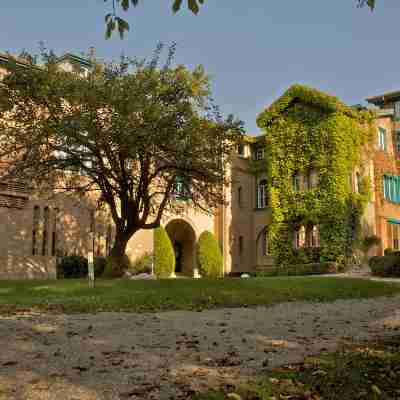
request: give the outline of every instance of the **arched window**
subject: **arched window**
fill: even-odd
[[[58,252],[57,242],[58,238],[57,233],[58,226],[59,210],[60,209],[56,208],[54,209],[53,218],[52,237],[52,243],[51,254],[52,256],[56,256]]]
[[[44,209],[44,214],[43,231],[42,250],[42,255],[45,256],[47,255],[48,249],[48,242],[49,226],[50,218],[49,220],[50,214],[49,206],[48,208],[47,205]]]
[[[257,188],[257,208],[260,209],[266,208],[268,204],[268,202],[267,181],[264,179],[258,183]]]
[[[40,210],[39,206],[35,206],[33,212],[33,218],[32,239],[32,255],[37,255],[38,253],[38,246],[39,228]]]

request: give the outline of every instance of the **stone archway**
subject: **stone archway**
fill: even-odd
[[[194,229],[189,223],[182,219],[173,219],[166,226],[166,230],[169,236],[175,251],[176,263],[175,273],[189,276],[193,276],[196,260],[196,235]]]

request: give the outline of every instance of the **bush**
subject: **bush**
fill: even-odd
[[[373,275],[383,277],[400,277],[400,257],[399,252],[394,252],[389,255],[371,257],[369,261],[369,265],[371,269]]]
[[[257,276],[263,276],[267,277],[276,276],[303,276],[312,275],[329,274],[333,274],[338,272],[338,264],[334,262],[322,262],[318,263],[312,263],[291,265],[283,267],[276,267],[267,271],[260,272]]]
[[[175,253],[170,239],[165,229],[161,227],[156,228],[154,232],[154,262],[155,260],[154,271],[158,278],[168,278],[174,273],[175,269]]]
[[[130,262],[129,257],[125,254],[122,259],[117,261],[115,258],[110,256],[106,258],[105,266],[104,271],[102,275],[105,278],[118,278],[123,276],[126,270],[127,271],[130,267]]]
[[[86,258],[82,256],[73,255],[71,256],[63,256],[57,266],[57,278],[71,279],[83,278],[88,275],[88,262]]]
[[[95,278],[97,278],[103,275],[106,265],[107,259],[106,261],[106,257],[98,256],[94,259],[94,274]]]
[[[135,275],[143,273],[148,273],[149,275],[152,271],[153,255],[149,253],[145,253],[140,257],[133,262],[128,271]]]
[[[197,257],[199,270],[201,275],[205,277],[214,278],[219,278],[223,276],[223,259],[219,245],[217,241],[212,233],[208,231],[204,231],[200,236],[198,241],[197,252]]]

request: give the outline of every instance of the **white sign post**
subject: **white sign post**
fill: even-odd
[[[88,255],[88,272],[89,286],[90,288],[94,288],[95,286],[94,267],[94,257],[93,252],[89,252]]]

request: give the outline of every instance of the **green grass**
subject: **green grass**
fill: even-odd
[[[89,289],[86,280],[36,281],[0,281],[0,312],[12,312],[18,309],[25,308],[68,313],[80,312],[123,311],[137,312],[169,310],[198,310],[219,307],[270,305],[281,302],[299,300],[320,302],[348,298],[365,298],[400,294],[400,285],[388,283],[354,279],[284,277],[274,278],[231,279],[219,280],[193,280],[187,279],[144,281],[116,280],[97,280],[95,289]]]
[[[262,377],[240,384],[226,392],[220,391],[201,394],[194,397],[195,400],[223,400],[227,399],[238,400],[268,400],[272,399],[311,400],[358,400],[363,399],[378,400],[389,400],[400,399],[400,335],[392,338],[373,342],[350,345],[340,351],[307,358],[301,363],[273,370]]]

